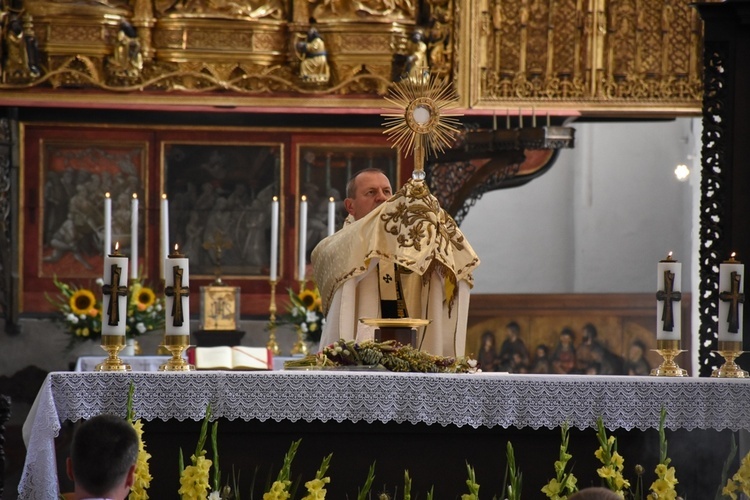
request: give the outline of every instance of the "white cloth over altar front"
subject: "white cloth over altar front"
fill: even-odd
[[[184,373],[170,372],[57,372],[48,374],[24,426],[27,449],[26,461],[19,488],[19,499],[56,499],[58,485],[54,441],[61,428],[61,422],[87,419],[102,413],[125,415],[128,390],[131,382],[135,385],[133,408],[137,418],[147,420],[201,420],[209,403],[216,418],[266,421],[391,422],[465,427],[557,428],[564,423],[580,429],[594,427],[599,416],[608,429],[658,429],[662,406],[667,410],[666,425],[668,429],[750,430],[750,384],[741,379],[554,375],[437,374],[337,371],[224,372],[205,371]]]

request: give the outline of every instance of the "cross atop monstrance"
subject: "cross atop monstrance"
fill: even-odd
[[[220,285],[223,283],[221,277],[222,271],[221,264],[223,251],[232,248],[233,244],[231,240],[225,238],[223,232],[219,230],[216,230],[213,235],[212,239],[205,241],[202,246],[208,252],[214,251],[216,264],[216,269],[215,273],[216,277],[214,283],[216,285]]]

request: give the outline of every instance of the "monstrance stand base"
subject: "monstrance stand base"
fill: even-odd
[[[720,367],[714,370],[710,376],[720,378],[748,378],[750,374],[735,363],[735,359],[744,353],[741,342],[723,341],[719,341],[719,350],[715,351],[725,359],[725,363]]]
[[[659,367],[652,369],[650,375],[655,376],[680,377],[687,377],[687,370],[680,368],[673,359],[685,350],[680,349],[680,340],[657,340],[657,349],[653,350],[663,357],[663,361]]]
[[[196,369],[195,365],[189,364],[184,358],[182,353],[190,347],[190,335],[165,335],[164,342],[161,346],[171,353],[172,357],[165,363],[159,366],[159,371],[191,371]]]
[[[131,371],[130,365],[126,364],[118,355],[121,350],[125,347],[125,335],[103,335],[101,338],[101,348],[108,353],[108,358],[101,363],[95,366],[95,371],[102,372],[102,371],[113,372],[122,372]]]

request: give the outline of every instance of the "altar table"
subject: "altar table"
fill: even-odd
[[[28,450],[19,492],[21,499],[55,499],[58,484],[55,439],[65,421],[75,422],[104,412],[124,415],[129,384],[135,384],[134,409],[136,417],[145,420],[147,447],[156,441],[148,426],[172,432],[175,427],[166,423],[193,421],[191,440],[184,450],[189,457],[197,439],[197,426],[210,402],[213,416],[223,420],[219,431],[252,423],[257,435],[267,434],[272,425],[282,425],[285,438],[297,432],[317,431],[324,425],[334,425],[332,433],[316,445],[317,462],[330,451],[320,445],[340,440],[330,436],[362,436],[362,432],[375,432],[376,442],[397,434],[394,439],[405,440],[425,433],[415,445],[403,440],[404,447],[418,447],[424,463],[442,459],[428,449],[430,441],[443,439],[466,443],[467,453],[478,461],[477,443],[467,440],[477,430],[486,432],[478,443],[490,438],[486,430],[527,429],[527,438],[537,431],[554,432],[558,440],[540,466],[550,478],[559,445],[559,427],[566,422],[571,428],[591,431],[600,415],[609,431],[650,431],[653,439],[662,407],[667,409],[666,428],[675,431],[692,431],[685,435],[697,437],[701,431],[729,433],[750,428],[750,381],[737,379],[471,374],[424,374],[369,371],[292,371],[270,372],[143,372],[115,373],[57,372],[49,374],[23,428]],[[356,440],[347,448],[352,456],[364,453],[367,460],[377,455],[378,443],[368,445]],[[694,438],[670,439],[670,450],[677,453]],[[709,461],[718,463],[728,442],[713,442],[718,451]],[[289,443],[264,453],[282,457]],[[490,453],[504,459],[504,445],[497,444]],[[168,456],[169,469],[176,469],[176,454]],[[532,449],[515,449],[518,458]],[[367,468],[355,479],[362,485]],[[595,439],[589,446],[591,455],[597,446]],[[246,454],[256,447],[245,443]],[[152,463],[163,462],[163,457],[152,459]],[[393,449],[394,459],[403,452]],[[693,455],[684,462],[697,461]],[[497,470],[496,475],[502,478],[503,470]]]

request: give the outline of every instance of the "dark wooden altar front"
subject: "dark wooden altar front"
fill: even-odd
[[[219,425],[219,448],[221,468],[225,477],[239,476],[241,498],[259,498],[276,477],[285,453],[293,440],[302,440],[292,467],[292,480],[300,480],[299,491],[304,492],[304,482],[312,479],[324,455],[333,453],[328,475],[332,478],[327,496],[334,499],[355,498],[364,483],[370,466],[376,464],[372,495],[385,491],[399,499],[402,494],[406,469],[412,479],[412,498],[423,498],[432,487],[437,499],[458,498],[466,492],[467,464],[474,467],[482,496],[488,498],[500,493],[506,466],[506,444],[509,440],[514,447],[517,464],[523,474],[523,498],[545,498],[540,490],[554,475],[553,463],[559,458],[560,429],[477,428],[403,423],[253,421],[249,422],[221,419]],[[680,482],[678,490],[695,499],[714,498],[733,434],[729,431],[699,430],[667,431],[670,456]],[[200,422],[171,420],[166,422],[156,420],[144,424],[148,449],[156,459],[151,459],[151,472],[154,478],[149,492],[150,498],[163,499],[178,498],[179,479],[177,468],[179,448],[183,450],[188,464],[200,431]],[[654,479],[653,470],[659,458],[658,430],[616,430],[619,451],[625,458],[625,477],[635,479],[634,467],[637,463],[645,468],[644,478],[646,489]],[[571,429],[570,437],[573,470],[581,487],[601,484],[595,470],[602,465],[593,455],[598,445],[594,429]],[[63,466],[72,425],[68,424],[59,439],[58,465]],[[72,487],[60,469],[61,491],[68,491]]]

